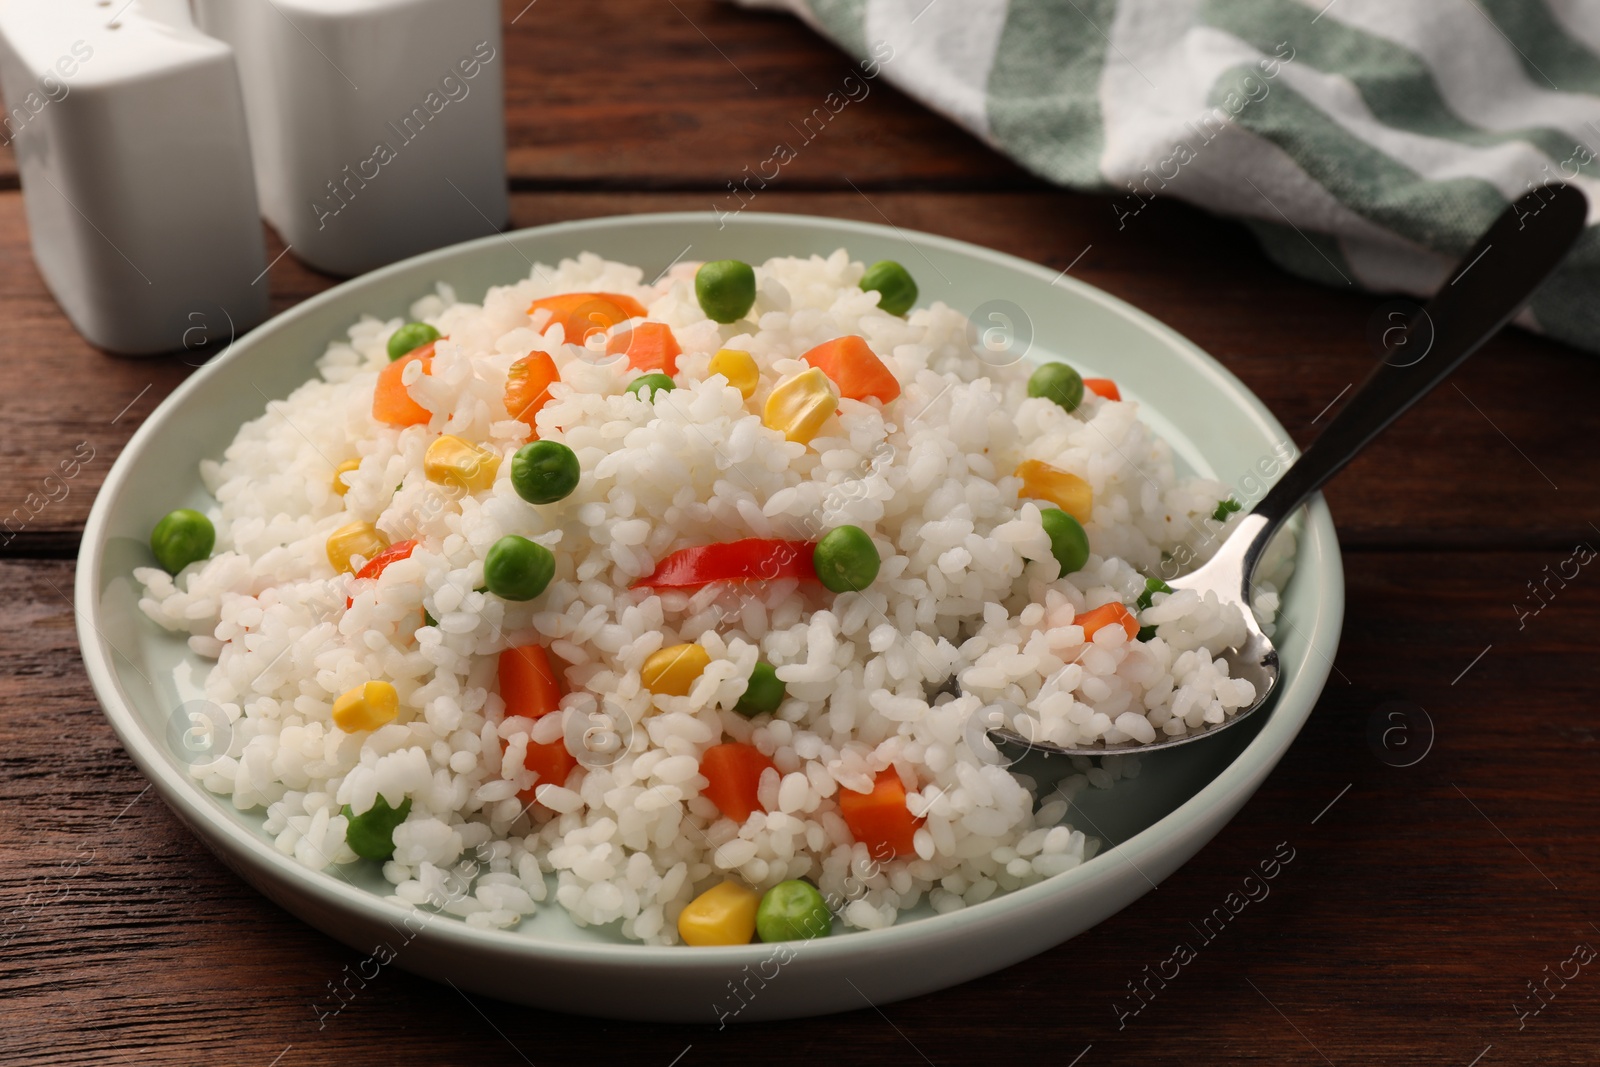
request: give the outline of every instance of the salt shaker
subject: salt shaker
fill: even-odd
[[[116,353],[135,355],[201,347],[212,339],[224,341],[263,320],[268,308],[266,285],[257,284],[266,264],[241,92],[232,49],[196,30],[183,0],[0,0],[0,81],[8,110],[0,124],[0,140],[15,150],[35,258],[45,282],[74,326],[93,344]]]
[[[493,233],[507,222],[502,40],[497,0],[193,0],[198,26],[233,46],[238,58],[263,214],[300,259],[331,274],[351,275],[439,246]]]

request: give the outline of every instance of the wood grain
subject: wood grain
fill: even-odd
[[[1462,1067],[1492,1043],[1491,1064],[1593,1064],[1600,1014],[1600,977],[1584,971],[1520,1029],[1513,1003],[1532,1008],[1524,983],[1557,968],[1579,941],[1600,946],[1592,909],[1600,851],[1591,816],[1600,788],[1592,772],[1600,741],[1578,707],[1600,684],[1600,666],[1581,652],[1600,626],[1600,579],[1585,573],[1522,630],[1497,601],[1515,595],[1539,554],[1439,552],[1421,569],[1415,553],[1370,551],[1350,555],[1348,622],[1335,676],[1302,736],[1256,797],[1206,850],[1137,904],[1075,940],[990,977],[912,1001],[818,1020],[727,1028],[582,1021],[476,997],[389,968],[320,1029],[313,1004],[329,1005],[326,984],[360,957],[269,905],[219,864],[150,793],[99,713],[76,660],[68,562],[0,563],[0,639],[10,651],[0,723],[0,939],[0,991],[13,1023],[0,1032],[0,1060],[8,1064],[270,1064],[435,1062],[481,1064],[607,1062],[681,1063],[826,1061],[832,1048],[860,1048],[849,1062],[992,1062],[995,1057],[1065,1063],[1092,1043],[1085,1064],[1198,1062],[1284,1065],[1375,1062]],[[1367,739],[1374,708],[1399,698],[1427,708],[1437,734],[1425,759],[1405,769],[1380,763]],[[1294,853],[1267,891],[1208,942],[1192,930],[1284,842]],[[1167,960],[1181,941],[1198,955],[1140,1011],[1126,986]],[[1495,647],[1456,685],[1454,676],[1489,641]],[[1530,671],[1549,681],[1519,699]]]
[[[70,602],[74,550],[95,491],[131,433],[206,353],[135,362],[93,352],[63,318],[33,268],[10,151],[0,149],[0,306],[8,328],[10,381],[0,396],[0,520],[25,510],[0,543],[0,900],[0,1062],[10,1064],[463,1064],[800,1062],[1146,1064],[1592,1064],[1600,1060],[1600,977],[1587,967],[1534,1016],[1527,985],[1558,969],[1579,941],[1600,947],[1600,835],[1594,827],[1600,733],[1590,712],[1600,681],[1600,573],[1586,567],[1533,616],[1528,582],[1541,583],[1581,539],[1600,545],[1600,454],[1591,444],[1600,375],[1594,359],[1517,332],[1497,339],[1351,467],[1329,491],[1348,570],[1346,627],[1332,679],[1303,735],[1245,810],[1196,858],[1136,905],[1069,943],[958,989],[818,1020],[718,1029],[575,1019],[457,993],[391,967],[321,1027],[314,1006],[356,955],[273,907],[214,860],[149,791],[98,711],[78,657]],[[761,193],[757,209],[891,222],[998,248],[1081,278],[1149,311],[1208,349],[1259,394],[1303,445],[1332,401],[1371,364],[1363,336],[1378,299],[1301,284],[1271,268],[1241,229],[1161,201],[1119,229],[1109,202],[1048,189],[878,80]],[[792,19],[708,0],[505,1],[510,159],[516,225],[655,210],[704,209],[849,72],[849,60]],[[1270,890],[1209,942],[1192,930],[1283,842],[1295,853]],[[1434,743],[1412,767],[1369,738],[1398,700],[1431,716]],[[334,284],[288,255],[264,279],[279,310]],[[1182,942],[1198,955],[1139,1009],[1129,990]],[[44,478],[85,443],[95,454],[63,492]]]

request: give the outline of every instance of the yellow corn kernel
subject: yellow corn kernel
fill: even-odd
[[[759,369],[755,360],[748,351],[724,348],[719,350],[711,359],[708,370],[710,374],[721,374],[746,399],[751,398],[759,383]]]
[[[334,703],[332,713],[333,724],[348,733],[375,729],[393,720],[398,712],[398,693],[392,684],[381,681],[369,681],[345,692]]]
[[[360,460],[352,459],[343,462],[336,467],[332,481],[332,488],[335,495],[344,496],[347,492],[349,487],[344,479],[344,475],[355,471],[359,468]]]
[[[808,443],[819,432],[826,419],[836,410],[838,399],[827,376],[819,368],[812,368],[780,383],[766,399],[763,417],[764,426],[783,432],[789,441]]]
[[[682,696],[687,695],[694,682],[710,663],[710,656],[703,647],[691,643],[676,645],[661,649],[647,659],[641,670],[641,678],[645,688],[656,695]]]
[[[378,553],[389,547],[389,540],[370,522],[354,522],[340,528],[329,537],[326,544],[327,559],[337,572],[355,572],[352,558],[359,555],[364,560],[369,560]]]
[[[756,917],[761,895],[752,889],[731,881],[725,881],[698,896],[685,907],[678,917],[678,931],[683,941],[690,946],[713,946],[748,944],[755,933]]]
[[[1092,487],[1083,478],[1040,461],[1029,459],[1019,464],[1013,474],[1024,481],[1018,496],[1046,500],[1056,505],[1081,523],[1090,522],[1093,499]]]
[[[492,487],[501,461],[500,454],[490,449],[482,448],[453,435],[442,435],[429,446],[424,456],[424,472],[429,481],[449,486],[460,486],[468,492],[484,491]]]

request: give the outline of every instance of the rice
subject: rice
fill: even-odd
[[[1211,517],[1226,485],[1176,476],[1170,448],[1139,421],[1137,405],[1088,395],[1076,413],[1025,394],[1030,364],[994,368],[969,347],[966,318],[941,303],[895,318],[857,287],[864,268],[842,250],[827,258],[775,259],[757,268],[758,299],[749,319],[719,327],[699,310],[689,263],[647,286],[639,269],[585,254],[465,304],[445,285],[411,309],[442,332],[430,373],[406,372],[412,398],[435,414],[427,425],[397,430],[373,421],[370,400],[395,321],[362,318],[319,359],[317,376],[243,428],[221,458],[200,464],[218,536],[214,556],[176,576],[140,568],[144,612],[214,661],[204,691],[230,723],[225,754],[192,768],[196,779],[243,810],[262,809],[278,850],[317,870],[356,862],[342,811],[412,801],[383,872],[398,901],[434,907],[477,926],[512,926],[553,898],[578,925],[615,924],[624,938],[675,944],[677,914],[700,892],[729,877],[763,890],[788,878],[813,880],[846,927],[883,928],[920,902],[946,913],[1077,867],[1097,845],[1066,821],[1073,795],[1138,773],[1135,759],[1073,757],[1074,774],[1036,808],[1032,783],[1006,770],[983,740],[985,716],[1002,707],[1021,731],[1059,744],[1158,740],[1222,721],[1255,696],[1218,655],[1244,635],[1240,612],[1188,592],[1158,594],[1139,620],[1155,634],[1143,642],[1107,625],[1086,642],[1078,617],[1103,603],[1133,603],[1167,558],[1205,559],[1233,526]],[[867,591],[835,595],[790,579],[655,592],[629,587],[672,550],[752,536],[812,539],[844,523],[869,532],[883,563]],[[537,417],[538,436],[570,445],[584,469],[577,491],[557,504],[533,507],[514,494],[504,462],[490,491],[449,495],[422,475],[423,450],[444,432],[510,456],[529,435],[501,403],[507,368],[532,350],[550,353],[563,379]],[[526,310],[535,297],[577,290],[633,294],[681,343],[676,389],[649,404],[623,391],[636,371],[565,340]],[[760,421],[761,402],[776,381],[807,369],[799,354],[850,332],[864,337],[898,378],[904,394],[887,406],[845,399],[810,446],[788,442]],[[1008,472],[1031,457],[1085,477],[1095,492],[1089,565],[1063,578],[1033,504]],[[907,784],[916,851],[884,862],[853,839],[837,805],[841,789],[864,791],[889,767]],[[758,787],[763,810],[737,825],[701,794],[700,754],[723,740],[751,742],[773,761]],[[495,681],[498,652],[531,642],[548,648],[563,677],[562,712],[535,721],[507,715]],[[487,549],[513,531],[550,548],[558,569],[545,594],[522,604],[481,592]],[[334,573],[323,548],[330,533],[356,518],[420,546],[372,582]],[[401,695],[398,719],[351,735],[331,725],[332,701],[370,678],[390,681]],[[697,641],[711,659],[686,696],[651,695],[639,672],[653,651]],[[775,714],[747,719],[733,710],[758,659],[773,663],[788,695]],[[706,368],[721,347],[749,350],[762,369],[762,388],[749,402]],[[522,761],[528,746],[565,739],[585,761],[565,782],[538,782]],[[1258,584],[1257,612],[1268,633],[1294,545],[1281,538]],[[331,487],[335,466],[360,459],[342,498]],[[954,674],[963,693],[934,692]]]

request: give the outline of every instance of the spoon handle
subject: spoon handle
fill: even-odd
[[[1252,542],[1246,554],[1245,583],[1258,556],[1277,527],[1404,411],[1434,388],[1511,319],[1567,253],[1584,228],[1588,209],[1586,197],[1573,186],[1561,185],[1537,189],[1512,202],[1454,268],[1431,301],[1413,317],[1406,330],[1407,340],[1423,347],[1421,355],[1411,355],[1405,342],[1392,348],[1328,426],[1255,507],[1241,532]]]

